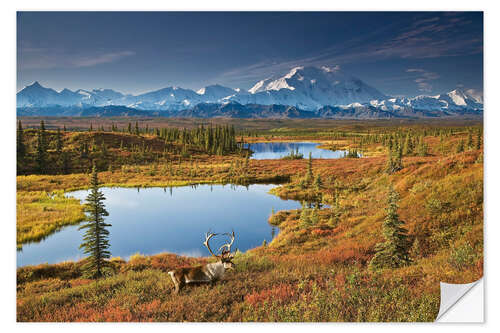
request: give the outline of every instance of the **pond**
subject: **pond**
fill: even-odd
[[[251,157],[251,159],[279,159],[296,152],[303,155],[304,158],[308,158],[310,152],[313,158],[319,158],[330,159],[343,158],[345,151],[339,150],[334,151],[317,147],[322,143],[306,142],[261,142],[259,143],[254,143],[246,144],[245,148],[249,148],[254,152]]]
[[[290,200],[283,200],[267,192],[276,185],[257,184],[248,186],[222,185],[204,185],[168,188],[100,188],[106,198],[105,205],[109,215],[105,221],[113,225],[109,229],[112,256],[119,256],[125,259],[136,253],[148,255],[165,252],[189,256],[209,256],[208,250],[202,245],[205,234],[210,228],[212,232],[221,233],[235,231],[236,237],[233,248],[244,251],[261,245],[265,239],[268,243],[279,231],[266,222],[273,208],[277,211],[295,209],[301,206],[299,202]],[[24,244],[22,250],[17,252],[17,266],[31,265],[43,263],[55,263],[70,260],[78,260],[85,256],[79,248],[84,230],[78,230],[78,225],[65,227],[38,243]],[[67,193],[68,195],[84,200],[89,191],[85,190]],[[218,249],[225,239],[221,237],[213,240],[214,247]]]

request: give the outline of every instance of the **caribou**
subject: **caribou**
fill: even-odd
[[[205,241],[202,243],[205,245],[212,256],[218,259],[216,263],[211,263],[199,266],[180,268],[167,272],[171,277],[175,287],[175,292],[177,295],[186,284],[203,283],[213,283],[222,279],[226,270],[232,270],[236,267],[232,260],[235,254],[231,254],[231,247],[235,238],[234,230],[231,234],[227,233],[222,234],[230,237],[230,242],[223,245],[217,250],[218,254],[214,254],[210,246],[209,242],[213,237],[219,235],[216,233],[212,233],[209,231],[205,236]]]

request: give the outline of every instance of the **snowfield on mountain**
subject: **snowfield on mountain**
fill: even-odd
[[[78,90],[74,91],[65,88],[59,92],[53,89],[44,87],[37,81],[17,92],[17,109],[23,115],[36,115],[40,108],[62,108],[66,112],[80,108],[85,109],[92,108],[96,112],[102,107],[117,106],[140,111],[149,111],[161,116],[174,116],[178,114],[197,114],[201,109],[197,106],[203,106],[203,114],[208,117],[212,116],[208,109],[217,110],[216,116],[224,117],[223,109],[229,110],[228,105],[242,109],[239,105],[245,106],[245,114],[257,110],[256,106],[284,106],[296,108],[294,114],[298,117],[325,117],[326,113],[333,117],[346,118],[345,110],[349,110],[347,117],[366,118],[441,116],[480,115],[483,110],[483,99],[480,93],[472,89],[464,90],[456,89],[446,93],[433,96],[422,95],[414,97],[391,97],[353,76],[346,73],[338,67],[306,67],[300,66],[292,69],[284,75],[261,80],[248,90],[230,88],[215,84],[202,88],[197,91],[176,87],[168,87],[137,95],[125,94],[109,89]],[[259,112],[247,115],[251,117],[266,117],[268,108]],[[341,112],[332,112],[333,108]],[[230,118],[234,113],[226,115]],[[269,114],[276,116],[275,112]],[[326,108],[327,112],[321,112]]]

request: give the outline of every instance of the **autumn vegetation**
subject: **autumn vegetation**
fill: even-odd
[[[65,225],[79,223],[85,218],[83,206],[76,200],[63,196],[66,191],[90,187],[90,166],[96,161],[100,186],[180,186],[198,183],[274,183],[273,195],[303,202],[302,209],[272,212],[268,222],[280,229],[279,234],[269,243],[235,256],[236,271],[228,273],[222,281],[214,285],[190,286],[175,296],[168,271],[177,267],[207,263],[211,258],[189,258],[166,253],[150,256],[134,255],[128,261],[112,256],[101,279],[90,279],[85,274],[85,261],[18,267],[17,272],[17,321],[433,321],[438,313],[440,300],[439,282],[469,283],[483,276],[483,157],[482,124],[474,121],[370,122],[341,121],[316,124],[313,120],[271,121],[272,126],[259,120],[243,120],[239,128],[226,119],[212,125],[228,134],[217,136],[223,144],[204,139],[210,124],[201,120],[194,126],[183,127],[183,120],[172,120],[175,125],[119,119],[92,120],[93,127],[68,119],[66,131],[61,120],[47,119],[43,141],[44,151],[40,155],[40,125],[28,118],[22,120],[22,143],[17,180],[17,247],[27,242],[40,240]],[[319,141],[324,149],[340,149],[352,152],[344,158],[335,159],[291,158],[272,160],[252,160],[241,142],[282,141],[286,140]],[[39,170],[40,156],[53,167]]]

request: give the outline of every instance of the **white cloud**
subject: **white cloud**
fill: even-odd
[[[109,63],[116,61],[122,58],[135,55],[135,52],[131,51],[123,51],[117,52],[100,54],[93,56],[88,56],[74,59],[71,63],[76,67],[88,67],[95,66],[100,64]]]
[[[90,52],[85,54],[79,53],[76,54],[62,49],[55,49],[39,47],[34,47],[27,43],[22,43],[21,41],[18,51],[18,65],[20,69],[41,69],[64,68],[92,67],[102,64],[115,62],[121,59],[135,55],[134,51],[127,50],[109,51],[102,51]]]
[[[426,92],[431,92],[432,90],[432,86],[431,82],[440,78],[440,76],[436,73],[419,68],[411,68],[406,70],[406,72],[411,73],[416,73],[417,77],[414,80],[418,87],[419,91]]]

